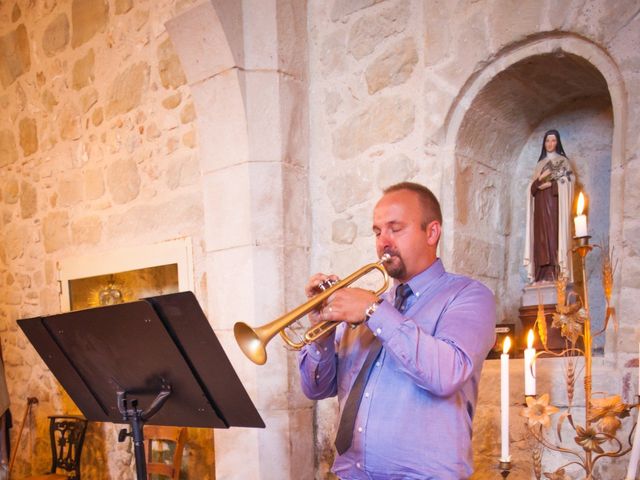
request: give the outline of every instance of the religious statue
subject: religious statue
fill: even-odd
[[[549,130],[544,134],[541,153],[527,192],[526,223],[524,262],[530,282],[556,281],[560,272],[571,281],[573,277],[571,257],[571,209],[573,201],[573,186],[575,178],[563,148],[559,132],[555,130]]]

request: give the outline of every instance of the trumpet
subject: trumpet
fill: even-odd
[[[237,322],[234,326],[234,335],[237,342],[243,352],[250,360],[259,365],[263,365],[267,359],[266,346],[278,332],[287,345],[294,349],[298,350],[305,346],[330,333],[338,326],[340,322],[328,321],[321,322],[307,330],[300,342],[295,342],[285,333],[285,329],[292,325],[313,310],[321,307],[330,296],[338,290],[347,287],[357,280],[374,270],[378,270],[383,278],[383,285],[375,293],[377,297],[389,288],[389,276],[383,264],[391,258],[390,254],[384,253],[379,261],[365,265],[342,280],[329,284],[320,292],[304,303],[278,318],[259,327],[253,328],[242,322]]]

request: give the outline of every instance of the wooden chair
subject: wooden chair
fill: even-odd
[[[145,425],[144,430],[145,454],[147,466],[147,480],[151,480],[153,475],[161,475],[167,477],[172,480],[178,480],[179,478],[182,461],[183,452],[187,439],[187,429],[184,427],[171,427],[165,426]],[[158,459],[159,454],[158,447],[159,441],[168,444],[173,444],[173,454],[167,459],[164,458]],[[165,444],[166,451],[171,451]]]
[[[77,480],[81,480],[80,469],[80,463],[83,444],[88,422],[85,418],[76,416],[50,416],[50,438],[52,453],[52,466],[49,474],[28,477],[28,480],[66,480],[70,479]]]

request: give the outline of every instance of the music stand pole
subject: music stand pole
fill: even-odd
[[[171,392],[171,387],[165,384],[160,392],[146,411],[142,411],[138,406],[138,400],[134,398],[131,402],[132,408],[127,408],[127,392],[122,390],[117,391],[117,402],[118,408],[123,417],[124,421],[130,424],[131,428],[131,432],[126,432],[125,428],[119,432],[118,441],[123,442],[127,436],[132,436],[134,445],[134,450],[136,466],[136,472],[138,480],[147,480],[146,461],[144,447],[144,438],[143,431],[144,423],[157,413],[168,398]]]

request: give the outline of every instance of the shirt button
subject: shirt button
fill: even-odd
[[[381,328],[377,328],[376,331],[376,332],[378,335],[381,334]]]
[[[357,468],[361,469],[362,467],[360,463],[358,462],[357,461],[356,466]]]
[[[362,427],[358,427],[358,432],[360,432],[360,434],[363,430],[363,428]]]
[[[380,362],[376,362],[376,366],[379,367],[381,366],[381,363]]]
[[[367,391],[364,396],[367,398],[369,397],[369,393]]]

